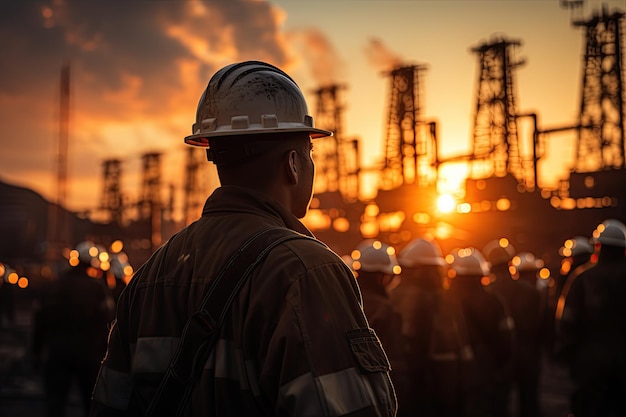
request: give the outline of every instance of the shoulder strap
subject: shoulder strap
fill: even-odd
[[[219,330],[233,300],[251,272],[274,247],[286,241],[296,239],[308,239],[320,243],[320,241],[286,228],[272,227],[261,231],[249,238],[227,261],[211,284],[203,298],[200,309],[189,318],[183,330],[178,347],[147,411],[146,416],[157,417],[170,417],[182,415],[194,384],[210,354],[213,350],[219,336]]]

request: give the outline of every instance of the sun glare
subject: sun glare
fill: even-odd
[[[453,211],[456,207],[456,202],[453,196],[449,194],[443,194],[438,197],[437,202],[437,207],[440,212],[445,213],[449,213]]]

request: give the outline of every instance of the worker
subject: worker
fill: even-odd
[[[398,261],[402,269],[400,283],[391,293],[394,308],[402,315],[402,338],[406,360],[403,368],[395,367],[394,374],[398,389],[399,407],[398,416],[412,416],[417,415],[425,417],[439,415],[444,407],[451,407],[453,400],[450,396],[454,391],[448,386],[437,385],[437,381],[442,381],[431,362],[438,358],[431,358],[431,336],[436,312],[441,302],[446,263],[443,257],[441,249],[436,241],[425,237],[419,237],[409,242],[398,252]]]
[[[562,257],[559,279],[557,280],[557,284],[554,289],[551,298],[556,302],[566,281],[568,276],[572,274],[576,269],[592,261],[591,257],[594,252],[593,246],[590,242],[588,237],[580,236],[576,236],[565,241],[559,251],[559,253]]]
[[[516,339],[514,378],[517,394],[519,411],[518,415],[526,417],[536,417],[542,415],[539,398],[540,381],[547,327],[547,299],[549,275],[543,275],[542,271],[547,271],[542,260],[535,257],[533,253],[525,251],[516,254],[511,261],[512,280],[517,284],[513,293],[508,298],[511,308],[511,313],[515,321]]]
[[[555,319],[558,303],[562,291],[568,280],[572,279],[585,269],[592,260],[594,249],[588,238],[583,236],[577,236],[565,240],[558,252],[561,257],[561,265],[558,273],[553,276],[552,281],[548,287],[548,304],[546,316],[547,320],[546,327],[547,331],[545,344],[548,357],[553,364],[560,368],[558,361],[554,354],[554,341]]]
[[[391,356],[390,351],[399,338],[400,332],[400,321],[399,316],[392,308],[389,292],[393,287],[397,286],[401,269],[397,261],[394,247],[375,239],[367,239],[359,244],[351,254],[352,262],[352,267],[355,272],[362,295],[364,310],[371,327],[375,329],[387,351],[388,355]]]
[[[112,294],[113,299],[114,299],[116,303],[120,295],[126,287],[128,282],[132,276],[133,270],[126,253],[120,250],[116,251],[111,251],[110,258],[110,267],[107,272],[106,277],[107,286],[108,286]]]
[[[8,276],[12,273],[15,273],[12,268],[8,265],[0,262],[0,330],[7,328],[11,328],[15,323],[15,285],[9,282]],[[6,325],[5,322],[5,316],[6,318]]]
[[[315,167],[312,158],[312,139],[328,136],[332,132],[315,128],[302,92],[292,78],[277,67],[257,60],[228,64],[213,75],[201,97],[191,135],[185,138],[185,143],[206,148],[208,160],[216,164],[221,185],[207,199],[200,218],[169,239],[134,275],[119,299],[115,325],[111,329],[107,354],[102,364],[92,401],[92,416],[153,415],[173,415],[177,413],[196,416],[329,415],[394,416],[397,408],[388,359],[374,330],[368,327],[356,278],[341,258],[318,240],[299,220],[307,213],[312,194]],[[208,288],[233,266],[252,265],[247,257],[228,262],[262,240],[249,240],[276,234],[289,240],[268,239],[266,253],[237,291],[229,291],[233,301],[218,322],[208,310],[226,296],[212,299]],[[222,323],[216,331],[216,342],[204,356],[202,348],[188,353],[195,332],[206,331],[202,324]],[[179,383],[186,383],[182,397],[169,388]],[[182,330],[191,328],[191,338]]]
[[[463,320],[460,325],[460,331],[464,333],[464,339],[469,341],[468,347],[462,351],[462,365],[460,385],[463,392],[463,409],[461,416],[487,416],[498,415],[500,405],[504,403],[504,399],[498,397],[504,394],[497,388],[503,379],[502,374],[508,370],[511,361],[513,321],[507,314],[506,307],[501,299],[487,289],[490,282],[490,273],[489,264],[479,250],[472,247],[456,249],[446,257],[449,263],[450,291],[449,295],[453,301],[453,305],[457,305]]]
[[[375,330],[383,345],[392,366],[392,378],[396,368],[401,368],[404,364],[399,362],[404,360],[401,349],[401,317],[393,308],[389,292],[398,285],[401,268],[398,263],[395,254],[395,250],[392,246],[375,239],[368,239],[358,244],[351,254],[351,265],[355,273],[362,294],[364,311],[370,325]]]
[[[483,248],[482,253],[490,265],[490,275],[492,288],[497,288],[501,286],[506,286],[510,285],[511,277],[509,266],[510,261],[512,260],[516,253],[514,246],[511,243],[505,236],[500,238],[489,241]]]
[[[514,394],[519,398],[518,386],[516,374],[516,364],[519,347],[517,343],[519,339],[518,331],[515,327],[517,322],[525,320],[525,301],[534,296],[534,291],[512,277],[510,267],[510,263],[517,252],[508,238],[502,237],[490,241],[483,247],[482,253],[489,264],[490,276],[488,290],[499,298],[506,310],[506,314],[512,318],[511,326],[512,348],[511,360],[506,368],[502,368],[501,379],[495,388],[500,394],[495,398],[502,401],[494,405],[499,416],[505,417],[509,415]]]
[[[57,279],[44,288],[38,308],[35,313],[33,327],[33,342],[32,347],[35,369],[42,368],[46,398],[47,417],[60,417],[65,415],[67,403],[72,387],[77,386],[85,416],[89,411],[91,395],[101,360],[105,352],[108,329],[108,325],[113,318],[113,300],[103,280],[104,273],[101,267],[101,259],[107,256],[102,247],[90,241],[79,242],[70,253],[68,269],[63,271]]]
[[[615,219],[607,219],[597,226],[592,235],[598,262],[590,265],[572,279],[568,280],[561,294],[556,313],[556,354],[568,365],[574,388],[571,398],[572,413],[578,417],[624,415],[626,410],[623,398],[626,398],[626,329],[623,322],[626,315],[626,305],[623,300],[623,296],[626,292],[626,227],[622,221]]]

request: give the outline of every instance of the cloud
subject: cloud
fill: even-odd
[[[296,62],[282,29],[286,13],[270,3],[258,1],[128,1],[124,2],[46,0],[2,2],[0,6],[0,47],[3,63],[0,67],[0,142],[3,148],[0,159],[4,174],[11,178],[23,178],[27,183],[32,175],[48,169],[51,176],[55,176],[58,129],[60,70],[65,61],[71,65],[70,96],[71,100],[69,162],[70,197],[77,194],[93,196],[94,205],[100,197],[102,161],[111,157],[140,158],[142,152],[161,151],[183,153],[185,146],[181,140],[191,129],[198,100],[210,77],[219,67],[234,61],[252,59],[263,60],[289,70]],[[164,171],[182,185],[182,159],[176,155],[176,172],[169,172],[173,167],[164,166]],[[92,178],[94,186],[89,189],[74,190],[72,179]],[[41,190],[51,198],[49,190]]]

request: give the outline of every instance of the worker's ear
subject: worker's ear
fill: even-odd
[[[287,162],[286,164],[287,176],[289,183],[294,184],[298,184],[298,161],[297,163],[298,157],[296,150],[290,150],[287,155]]]

